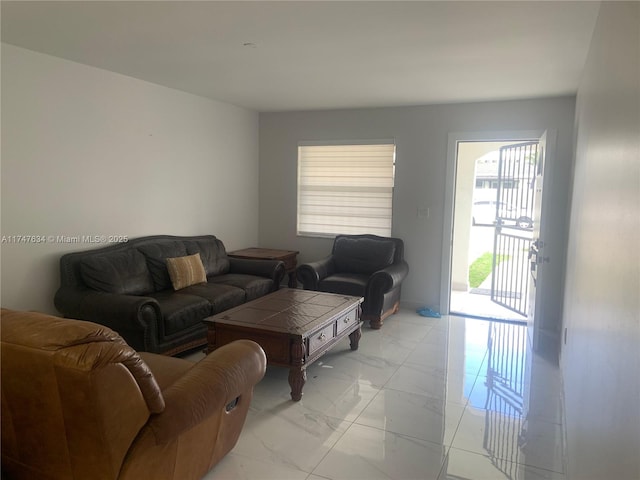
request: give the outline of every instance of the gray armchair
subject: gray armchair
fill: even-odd
[[[297,277],[304,289],[364,297],[361,317],[363,321],[369,321],[371,328],[380,329],[385,318],[398,311],[402,284],[409,271],[408,265],[404,259],[404,244],[401,239],[365,234],[361,235],[339,235],[335,238],[331,254],[321,260],[300,265],[297,269]]]

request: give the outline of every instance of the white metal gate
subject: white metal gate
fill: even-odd
[[[493,258],[493,270],[491,296],[492,301],[527,318],[528,313],[529,291],[529,253],[531,249],[534,217],[533,213],[539,142],[528,142],[500,148],[495,230]]]

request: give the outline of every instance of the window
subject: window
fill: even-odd
[[[318,144],[300,144],[298,150],[297,234],[308,236],[333,236],[337,234],[352,234],[369,233],[384,236],[391,236],[392,208],[392,199],[394,180],[395,143],[385,141],[380,143]]]

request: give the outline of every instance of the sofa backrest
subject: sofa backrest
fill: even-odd
[[[342,272],[366,274],[370,274],[403,260],[403,240],[395,238],[384,237],[368,234],[360,235],[339,235],[335,238],[332,250],[334,265],[337,272]]]
[[[32,478],[116,478],[123,460],[131,444],[152,413],[164,411],[164,398],[151,372],[138,354],[125,343],[120,336],[106,327],[88,322],[64,319],[34,312],[20,312],[2,309],[0,319],[2,331],[1,343],[2,405],[2,468],[9,473],[18,465],[22,472],[27,464],[32,471]]]
[[[199,252],[208,277],[228,272],[230,265],[223,243],[213,235],[184,237],[178,236],[161,235],[142,237],[132,239],[125,243],[107,246],[101,248],[71,253],[63,255],[60,260],[61,278],[61,286],[68,286],[78,288],[88,288],[104,292],[137,295],[142,295],[171,288],[171,284],[166,264],[166,258],[185,256]]]
[[[154,282],[145,255],[135,248],[125,249],[125,250],[88,256],[80,262],[80,272],[85,284],[95,290],[111,293],[135,295],[144,295],[155,291]]]
[[[166,240],[142,245],[137,247],[144,257],[156,291],[166,290],[171,288],[171,281],[166,263],[166,258],[182,257],[187,255],[187,249],[182,240]]]

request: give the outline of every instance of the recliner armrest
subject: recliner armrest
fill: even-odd
[[[87,289],[82,290],[65,287],[59,289],[55,296],[55,306],[65,317],[91,321],[105,325],[117,331],[121,329],[132,330],[144,330],[147,326],[141,319],[145,317],[144,310],[149,310],[148,314],[154,314],[158,318],[162,317],[158,302],[150,297],[99,292]]]
[[[254,275],[266,277],[271,279],[275,282],[276,287],[280,285],[282,279],[285,273],[285,267],[284,262],[277,260],[263,260],[245,259],[229,257],[230,268],[229,273],[234,273]]]
[[[369,278],[366,295],[379,295],[384,294],[395,288],[401,284],[408,274],[409,269],[408,264],[404,261],[403,261],[377,271]]]
[[[323,259],[313,262],[303,264],[297,267],[296,271],[296,275],[299,281],[302,283],[305,290],[318,290],[319,282],[328,276],[335,273],[335,266],[333,260],[333,256],[329,255]]]
[[[133,349],[142,351],[150,348],[157,339],[158,323],[163,316],[158,302],[150,297],[99,292],[92,290],[67,287],[61,287],[56,293],[54,303],[59,312],[67,318],[90,321],[104,325],[118,332]]]
[[[215,350],[196,364],[170,386],[162,392],[165,402],[165,408],[163,412],[151,418],[148,425],[158,444],[169,442],[200,423],[235,401],[248,402],[251,398],[243,398],[242,394],[250,391],[264,376],[266,369],[266,355],[258,344],[249,340],[238,340]]]

